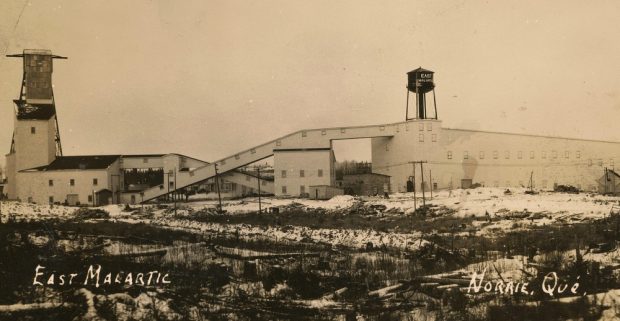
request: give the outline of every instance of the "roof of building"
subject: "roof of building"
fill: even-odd
[[[25,54],[29,54],[46,55],[52,55],[52,51],[48,49],[24,49],[23,52]]]
[[[620,175],[613,170],[612,169],[608,169],[606,170],[617,177],[620,177]]]
[[[48,165],[30,169],[30,171],[41,171],[64,170],[68,170],[77,169],[81,170],[100,169],[106,169],[120,157],[120,155],[93,155],[89,156],[61,156],[56,158],[53,162]]]
[[[167,154],[133,154],[127,155],[123,154],[125,155],[121,155],[121,157],[126,158],[140,158],[157,157],[162,157]]]
[[[427,73],[435,73],[432,71],[428,70],[421,67],[418,68],[413,70],[407,73],[407,74],[420,72]]]
[[[379,176],[390,177],[392,176],[378,173],[360,173],[358,174],[344,174],[343,177],[346,176],[352,177],[355,176],[362,176],[366,175]]]

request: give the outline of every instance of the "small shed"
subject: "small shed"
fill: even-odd
[[[323,200],[330,199],[335,196],[339,195],[343,195],[344,193],[343,189],[327,185],[315,185],[309,187],[309,198],[312,199]]]
[[[102,190],[95,191],[95,200],[94,205],[97,206],[101,206],[111,204],[112,200],[112,191],[108,189],[100,189]]]
[[[387,192],[389,194],[390,179],[389,175],[374,173],[365,173],[361,174],[343,175],[343,187],[345,194],[352,195],[368,196],[373,195],[382,195]]]
[[[620,195],[620,175],[613,170],[605,167],[604,175],[598,179],[598,187],[599,193],[603,194]]]

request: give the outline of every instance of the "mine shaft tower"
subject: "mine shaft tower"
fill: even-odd
[[[67,59],[67,57],[53,55],[50,50],[34,49],[25,49],[22,54],[11,54],[6,57],[10,57],[23,58],[23,74],[22,81],[18,98],[14,100],[16,110],[15,111],[17,119],[51,119],[53,116],[55,120],[55,130],[56,156],[62,156],[62,149],[59,130],[52,84],[53,59]],[[15,152],[15,132],[11,144],[11,153]]]

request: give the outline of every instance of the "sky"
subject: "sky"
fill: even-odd
[[[421,66],[434,71],[438,114],[445,127],[620,141],[620,58],[620,1],[361,1],[252,1],[94,0],[88,1],[4,0],[0,2],[0,151],[9,152],[13,122],[13,100],[18,94],[22,73],[19,59],[3,57],[5,53],[19,53],[26,48],[45,48],[70,59],[55,60],[53,81],[64,155],[160,153],[178,153],[212,161],[301,129],[389,123],[405,120],[406,72]],[[368,159],[370,155],[368,141],[337,146],[337,159]]]

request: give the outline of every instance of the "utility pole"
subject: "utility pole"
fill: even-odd
[[[423,206],[425,206],[425,195],[424,182],[423,167],[422,163],[427,163],[427,161],[410,161],[409,163],[413,164],[412,165],[413,172],[414,186],[414,210],[417,209],[416,192],[416,187],[415,170],[415,166],[416,164],[420,164],[421,172],[421,185],[423,202]]]
[[[414,213],[416,209],[417,210],[416,190],[416,185],[415,172],[415,162],[409,162],[412,164],[413,176],[413,183],[414,201]]]
[[[170,178],[171,172],[169,171],[166,173],[167,177],[167,188],[166,201],[169,201],[170,199]]]
[[[222,206],[220,189],[219,182],[218,168],[217,163],[214,163],[215,175],[216,185],[218,196],[218,201],[219,205],[218,212],[221,212],[222,210]]]
[[[424,180],[423,167],[423,163],[427,162],[425,161],[420,161],[421,173],[421,188],[422,192],[423,206],[425,206],[425,193]]]
[[[175,217],[177,214],[177,197],[178,193],[177,190],[177,186],[176,181],[177,183],[176,167],[174,170],[174,196],[173,194],[174,202],[174,209]]]
[[[433,195],[433,187],[432,174],[432,170],[429,169],[429,173],[430,189],[430,195],[432,201]]]
[[[262,214],[261,194],[261,190],[260,171],[260,166],[257,165],[256,169],[257,171],[257,176],[258,192],[259,210],[259,214]]]

